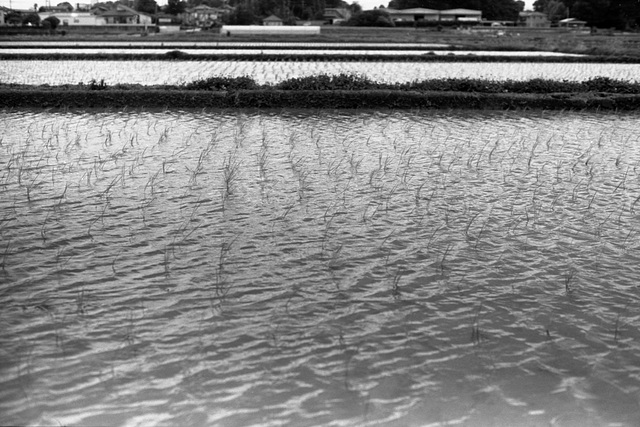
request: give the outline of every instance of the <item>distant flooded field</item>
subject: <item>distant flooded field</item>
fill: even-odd
[[[322,425],[347,426],[378,425],[640,425],[640,351],[640,229],[640,144],[638,115],[525,112],[492,113],[236,111],[0,112],[0,323],[0,425],[219,425],[223,426]]]
[[[215,76],[232,77],[251,76],[258,84],[277,83],[290,78],[313,76],[320,74],[353,74],[367,77],[374,81],[386,83],[405,82],[444,78],[479,78],[493,80],[528,80],[536,78],[577,81],[584,81],[597,77],[605,77],[632,82],[640,81],[640,64],[498,62],[492,63],[470,62],[425,62],[325,61],[259,61],[255,60],[203,61],[160,61],[150,60],[120,61],[90,60],[5,60],[0,63],[0,82],[36,85],[43,84],[56,85],[85,83],[104,80],[106,84],[113,85],[118,83],[147,85],[178,84]]]
[[[87,40],[63,41],[0,40],[0,48],[15,48],[28,46],[34,48],[98,48],[105,47],[118,49],[127,48],[136,48],[140,49],[169,47],[174,48],[181,48],[190,47],[204,49],[251,49],[255,48],[268,49],[356,49],[440,49],[449,48],[450,44],[432,43],[408,43],[344,42],[250,42],[232,41],[228,42],[222,41],[190,41],[186,40],[180,41],[152,41],[148,40],[142,41],[129,40],[125,41],[106,40],[106,41]]]
[[[324,55],[329,56],[338,54],[342,56],[356,56],[381,55],[393,57],[408,55],[441,55],[471,56],[478,55],[496,57],[558,57],[567,56],[580,57],[584,55],[536,51],[492,51],[436,50],[431,51],[423,49],[417,50],[398,49],[388,50],[374,49],[370,50],[356,49],[337,50],[333,48],[320,49],[316,48],[276,50],[270,50],[259,48],[240,48],[236,49],[224,48],[204,48],[195,46],[191,48],[179,47],[180,52],[190,55],[222,55],[227,54],[244,55],[249,59],[257,55],[266,54],[285,57],[292,55]],[[35,48],[31,47],[25,48],[10,48],[2,49],[1,53],[10,54],[66,54],[86,55],[99,54],[116,54],[139,55],[141,60],[146,55],[164,55],[177,49],[168,47],[149,48],[116,48],[112,46],[104,47],[78,48]]]

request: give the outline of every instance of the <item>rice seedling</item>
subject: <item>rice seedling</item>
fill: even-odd
[[[46,242],[47,238],[46,239],[45,227],[50,215],[50,212],[48,212],[47,215],[44,220],[42,226],[40,230],[40,234],[43,242]]]
[[[476,237],[475,238],[474,250],[477,250],[477,247],[481,239],[483,233],[491,217],[492,212],[493,210],[493,206],[492,206],[485,220],[482,224],[480,229]]]
[[[565,294],[569,295],[570,294],[574,291],[574,283],[576,279],[576,272],[575,268],[571,267],[564,275],[563,281],[565,290]]]
[[[114,276],[118,275],[117,274],[117,272],[115,266],[117,258],[119,257],[123,250],[124,249],[120,249],[116,255],[114,257],[111,264],[112,271]]]
[[[260,177],[262,180],[266,180],[267,175],[267,171],[266,167],[268,158],[268,154],[267,147],[263,144],[261,147],[260,151],[257,155],[256,154],[259,168],[259,173]]]
[[[479,305],[474,317],[472,325],[471,340],[473,344],[480,344],[482,340],[488,339],[487,335],[481,331],[480,324],[480,315],[483,305],[482,301]]]
[[[618,314],[616,318],[616,320],[614,324],[614,341],[617,342],[620,335],[621,335],[621,331],[620,329],[622,326],[621,321],[621,317],[627,310],[631,302],[628,302],[623,309]]]
[[[373,218],[381,205],[382,204],[376,203],[374,203],[373,209],[367,218],[367,214],[369,209],[370,204],[366,205],[363,212],[362,217],[362,222],[365,223],[369,220],[373,219]]]
[[[328,266],[330,270],[335,270],[340,268],[341,263],[340,259],[340,255],[344,247],[344,243],[340,243],[336,248],[331,251],[330,260],[329,258]]]
[[[85,297],[85,293],[84,289],[81,289],[80,291],[76,293],[76,313],[82,315],[84,315],[86,312]]]
[[[399,283],[402,277],[403,273],[399,270],[395,275],[392,282],[391,292],[394,299],[399,299],[401,295],[401,293]]]
[[[239,179],[239,174],[241,163],[237,158],[235,152],[230,155],[230,157],[225,159],[223,165],[223,200],[225,200],[231,196],[234,192],[234,188],[238,179]]]
[[[6,268],[7,258],[9,254],[9,251],[11,243],[11,239],[9,239],[6,244],[5,249],[3,252],[3,254],[1,268],[4,273],[6,273]]]
[[[349,349],[345,343],[344,345],[344,340],[341,334],[341,345],[343,346],[343,350],[345,355],[345,367],[344,382],[344,386],[346,390],[353,390],[350,382],[350,365],[352,360],[359,352],[359,346],[354,349]]]
[[[451,244],[448,244],[439,262],[439,266],[440,268],[441,274],[444,274],[445,265],[445,261],[451,249]]]
[[[170,252],[169,245],[165,245],[164,247],[163,256],[163,263],[162,263],[164,270],[165,277],[169,277],[170,275]],[[114,270],[114,275],[115,273],[115,268]],[[114,258],[114,262],[115,264],[115,260]]]

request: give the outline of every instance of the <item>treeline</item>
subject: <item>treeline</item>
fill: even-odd
[[[223,17],[225,23],[240,25],[260,23],[261,19],[273,14],[282,19],[285,24],[292,24],[299,20],[324,20],[325,8],[340,8],[348,10],[352,13],[357,13],[363,9],[355,2],[350,4],[341,0],[231,0],[227,1],[219,0],[191,0],[187,1],[169,0],[167,5],[163,9],[166,13],[177,15],[188,9],[202,4],[212,7],[232,6],[233,10],[230,14]],[[136,0],[140,3],[154,0]]]
[[[637,0],[537,0],[533,5],[535,11],[545,13],[550,21],[556,23],[563,19],[570,17],[586,21],[588,26],[599,28],[615,28],[619,30],[634,31],[640,30],[640,2]]]
[[[325,8],[339,8],[346,9],[351,12],[352,16],[362,13],[362,7],[356,2],[348,3],[342,0],[230,0],[228,4],[235,7],[234,16],[230,17],[234,24],[245,24],[259,21],[260,18],[275,14],[286,22],[298,20],[323,20]],[[376,11],[367,11],[364,17],[357,17],[348,24],[353,25],[362,25],[362,21],[374,21],[363,25],[376,26],[385,26],[386,15],[385,8],[403,9],[414,8],[426,8],[440,10],[462,8],[480,10],[484,19],[516,21],[518,17],[518,13],[524,9],[524,2],[519,0],[392,0],[386,6],[383,0]],[[191,7],[197,3],[206,4],[213,7],[219,7],[223,0],[189,0],[184,6]],[[169,0],[170,5],[180,0]]]
[[[459,8],[480,10],[484,20],[517,21],[519,12],[524,10],[525,3],[521,0],[390,0],[385,7],[383,2],[376,11],[368,11],[363,14],[361,6],[355,1],[350,4],[343,0],[171,0],[164,6],[159,6],[155,0],[120,0],[116,3],[122,3],[139,11],[151,14],[162,12],[178,16],[189,8],[201,5],[220,8],[230,6],[232,11],[222,17],[226,24],[257,24],[264,18],[273,14],[281,18],[287,24],[292,24],[299,20],[324,20],[326,8],[337,8],[349,11],[353,18],[348,25],[388,26],[392,24],[385,11],[386,8],[400,9],[421,8],[440,10]],[[636,31],[640,30],[640,0],[535,0],[534,10],[546,14],[552,24],[566,18],[574,18],[585,21],[589,27]],[[115,3],[111,1],[93,4],[92,7],[101,7],[111,8]],[[57,4],[73,9],[69,2]],[[15,16],[13,20],[23,20],[25,16]],[[10,23],[11,16],[7,15],[4,20]]]

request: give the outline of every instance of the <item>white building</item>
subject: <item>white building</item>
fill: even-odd
[[[283,34],[290,35],[294,34],[303,35],[309,35],[320,34],[320,26],[290,26],[280,25],[276,26],[252,25],[224,25],[221,29],[221,34],[234,35],[248,34],[255,35],[264,35]]]
[[[87,12],[41,12],[37,14],[39,15],[42,21],[50,16],[54,16],[60,20],[60,26],[75,26],[79,25],[84,26],[91,26],[106,25],[106,21],[104,17]]]
[[[438,21],[439,17],[440,11],[432,9],[420,8],[416,8],[397,10],[399,9],[386,8],[388,9],[381,9],[387,12],[392,20],[398,22],[408,22],[431,21]]]

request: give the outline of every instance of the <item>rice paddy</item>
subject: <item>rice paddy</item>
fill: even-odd
[[[123,425],[576,425],[639,425],[640,298],[638,294],[640,163],[637,115],[564,112],[500,112],[246,111],[4,111],[0,115],[0,302],[3,307],[0,352],[0,424]]]

